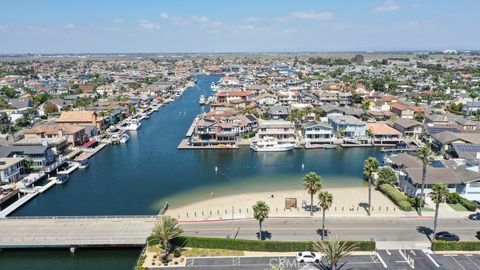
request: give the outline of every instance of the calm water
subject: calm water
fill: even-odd
[[[34,199],[13,214],[18,216],[33,215],[101,215],[124,214],[150,214],[157,213],[167,199],[172,207],[206,198],[212,191],[218,196],[236,193],[277,189],[302,188],[301,178],[307,171],[314,171],[323,177],[326,186],[359,186],[364,184],[361,179],[363,162],[368,156],[382,156],[378,150],[369,148],[327,150],[315,149],[306,151],[300,150],[282,153],[254,153],[247,148],[234,151],[193,151],[177,150],[177,146],[185,134],[195,116],[203,110],[198,104],[199,95],[210,95],[210,82],[219,80],[220,76],[199,76],[197,86],[187,90],[179,100],[153,114],[150,119],[143,122],[139,131],[131,134],[131,140],[125,145],[111,146],[103,150],[91,159],[89,169],[76,171],[66,184],[55,187]],[[136,250],[108,251],[82,251],[72,256],[66,250],[60,251],[18,251],[0,252],[0,269],[24,269],[29,265],[35,265],[35,269],[87,269],[129,269],[138,254]]]

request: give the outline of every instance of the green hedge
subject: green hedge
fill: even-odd
[[[279,252],[291,252],[305,250],[313,250],[312,241],[275,241],[267,240],[263,241],[257,240],[230,239],[226,238],[217,238],[195,237],[184,236],[175,239],[176,244],[187,247],[198,248],[221,249],[235,250],[252,251]],[[348,242],[357,244],[358,251],[371,251],[375,250],[375,241],[348,241]],[[150,241],[148,241],[149,245],[156,245],[159,241],[153,237],[149,237]]]
[[[406,211],[410,211],[412,210],[412,206],[408,199],[408,197],[402,192],[398,190],[394,187],[392,185],[388,184],[385,183],[378,186],[378,189],[384,194],[402,210]]]
[[[460,203],[463,206],[468,210],[471,211],[475,211],[477,208],[476,204],[460,196],[458,193],[454,192],[455,193],[449,193],[447,196],[447,200],[446,198],[447,203],[452,204]]]
[[[464,241],[460,242],[450,241],[433,241],[432,246],[432,250],[437,251],[480,251],[480,241]]]

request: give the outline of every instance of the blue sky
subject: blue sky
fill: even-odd
[[[0,53],[77,53],[180,52],[256,52],[279,51],[339,51],[376,50],[463,49],[479,49],[480,0],[312,0],[307,1],[259,0],[216,1],[202,0],[138,0],[134,1],[112,0],[41,0],[2,0],[0,12]]]

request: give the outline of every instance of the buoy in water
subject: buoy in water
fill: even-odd
[[[218,167],[216,165],[215,167],[215,172],[219,171],[218,170]]]
[[[305,166],[304,167],[304,163],[303,162],[301,166],[302,168],[303,170]]]

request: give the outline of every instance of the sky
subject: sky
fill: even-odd
[[[479,49],[480,39],[480,0],[276,0],[130,0],[2,0],[0,11],[0,53],[117,53],[244,52],[381,51],[408,50]]]

